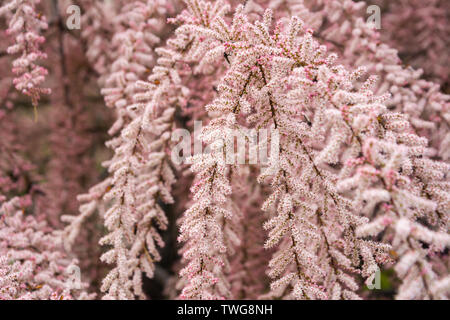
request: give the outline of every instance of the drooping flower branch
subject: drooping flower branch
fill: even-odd
[[[364,224],[364,219],[358,218],[350,208],[349,202],[339,196],[333,185],[336,181],[327,169],[326,164],[337,164],[341,154],[345,154],[342,149],[348,139],[355,142],[349,144],[349,153],[361,152],[356,149],[356,144],[362,141],[352,136],[353,128],[347,125],[346,113],[348,106],[338,106],[345,98],[357,105],[353,107],[361,112],[366,109],[378,110],[386,97],[375,98],[369,93],[370,87],[375,79],[371,78],[358,90],[352,89],[352,84],[361,74],[360,70],[352,74],[346,74],[344,69],[339,66],[333,66],[331,58],[327,60],[323,55],[311,53],[317,51],[318,45],[313,42],[310,32],[306,32],[304,43],[300,44],[298,51],[289,47],[295,40],[295,31],[287,31],[288,37],[275,33],[273,39],[269,37],[269,25],[264,27],[258,23],[256,28],[241,20],[239,25],[250,35],[249,29],[254,32],[252,39],[244,38],[248,42],[259,40],[263,43],[253,43],[253,47],[259,46],[252,61],[252,51],[249,47],[230,44],[230,36],[219,34],[213,23],[211,29],[205,28],[209,22],[203,21],[204,25],[200,27],[193,25],[188,27],[195,30],[204,37],[209,36],[226,43],[226,47],[231,48],[230,52],[233,60],[244,64],[248,75],[240,73],[234,77],[242,80],[260,77],[259,92],[265,92],[251,97],[251,101],[257,101],[262,104],[260,114],[256,113],[251,116],[253,122],[257,122],[260,126],[271,122],[275,128],[281,130],[281,135],[294,140],[297,148],[303,153],[303,159],[300,163],[310,163],[311,167],[306,169],[307,174],[311,174],[318,180],[320,188],[324,188],[326,200],[330,201],[336,211],[333,215],[337,223],[343,226],[343,234],[350,234],[351,242],[360,253],[364,260],[362,274],[372,280],[377,268],[375,261],[387,260],[384,252],[388,247],[364,240],[357,240],[355,236],[355,228]],[[314,285],[321,280],[311,280],[311,276],[300,271],[315,266],[305,263],[315,257],[304,257],[307,251],[305,247],[299,250],[301,241],[298,223],[294,217],[291,192],[300,193],[300,199],[308,197],[305,189],[296,186],[294,178],[299,168],[290,164],[299,163],[298,159],[292,160],[285,156],[288,151],[284,151],[282,146],[279,157],[266,172],[270,172],[267,176],[274,173],[277,178],[276,191],[271,198],[271,203],[279,201],[278,210],[281,220],[271,220],[267,227],[277,231],[270,236],[268,247],[276,244],[286,232],[291,235],[290,244],[274,261],[279,262],[283,256],[287,258],[280,261],[289,261],[287,257],[292,256],[297,266],[297,273],[287,273],[275,286],[282,283],[286,286],[293,281],[294,293],[298,297],[311,295],[315,297],[321,296],[321,291]],[[287,94],[283,92],[284,86],[279,83],[294,86],[283,79],[283,71],[289,73],[291,68],[295,70],[291,80],[299,81],[300,88]],[[259,57],[270,41],[280,41],[279,48],[271,50],[281,56],[278,61],[269,55],[275,54],[269,51],[264,58]],[[202,11],[203,3],[191,2],[191,13],[198,14],[192,21],[201,21],[202,16],[198,15]],[[322,209],[310,210],[318,215],[320,229],[325,227],[320,211],[324,211],[327,216],[332,216],[326,212],[330,209],[325,205]],[[289,106],[289,102],[298,104],[300,100],[304,106],[303,110],[287,109],[281,105]],[[227,96],[233,92],[252,92],[248,87],[249,79],[242,91],[230,88],[226,92]],[[233,107],[235,98],[228,96],[219,101]],[[324,135],[325,130],[331,130],[332,136],[326,141],[316,138]],[[286,264],[280,269],[277,263],[274,269],[274,277],[279,276],[284,270]],[[270,65],[273,76],[267,76],[263,66],[264,62]],[[332,267],[336,266],[338,258],[329,253],[329,261],[333,262]],[[323,236],[322,240],[326,243],[327,250],[331,250],[324,232],[318,234]],[[360,126],[367,121],[362,114],[357,117]],[[293,121],[294,115],[303,116],[307,120]],[[273,77],[273,83],[277,83],[276,89],[271,89],[269,77]],[[311,223],[303,229],[311,237]],[[315,150],[325,141],[325,145],[319,153]],[[317,277],[321,272],[316,269],[310,273]],[[353,297],[350,292],[346,290],[347,298]],[[354,284],[347,283],[348,287],[357,288]],[[216,49],[214,53],[219,57],[221,52]],[[314,132],[319,130],[313,137],[308,131]],[[328,116],[333,114],[335,118],[338,114],[338,119]],[[331,123],[325,119],[334,119]],[[288,167],[280,166],[284,162]],[[244,53],[239,56],[239,49]],[[216,20],[217,25],[223,22]],[[307,146],[302,140],[307,140]],[[298,158],[298,153],[292,153]],[[312,190],[319,188],[311,186]],[[267,15],[265,21],[270,20]],[[325,48],[320,47],[323,53]],[[284,116],[286,112],[290,117]],[[308,215],[313,217],[313,212]],[[348,269],[351,265],[345,265]],[[243,98],[238,94],[239,99]],[[227,109],[222,107],[222,111]]]
[[[93,213],[100,199],[100,190],[104,201],[112,201],[112,206],[104,213],[105,223],[110,233],[101,240],[102,245],[113,245],[111,249],[102,256],[102,260],[117,265],[103,281],[102,290],[107,292],[106,298],[130,299],[135,296],[143,298],[142,287],[142,272],[146,273],[148,277],[153,277],[154,262],[160,259],[156,246],[163,246],[162,240],[156,229],[165,229],[167,223],[165,215],[158,203],[159,198],[171,203],[170,186],[173,182],[173,175],[170,167],[164,159],[164,150],[162,146],[171,137],[163,132],[169,129],[172,116],[171,110],[163,110],[159,116],[159,121],[149,122],[153,115],[158,112],[158,100],[161,90],[152,93],[140,94],[138,89],[150,89],[142,80],[154,63],[153,47],[159,40],[156,35],[150,35],[145,31],[153,29],[158,30],[165,12],[155,4],[136,2],[124,7],[116,22],[120,26],[126,26],[122,31],[117,33],[113,41],[113,47],[117,47],[116,58],[111,67],[111,71],[105,80],[106,87],[102,91],[108,106],[116,109],[117,119],[109,131],[110,136],[121,133],[106,144],[115,151],[114,157],[105,163],[113,176],[92,189],[93,195],[85,195],[82,199],[90,202],[80,208],[82,212],[81,217],[64,219],[73,221],[66,229],[72,242],[75,238],[83,221]],[[151,103],[153,97],[154,107],[147,107],[143,100],[149,99]]]
[[[357,2],[344,0],[334,1],[326,1],[319,4],[315,1],[305,0],[291,0],[274,2],[262,0],[251,0],[247,6],[248,10],[259,12],[266,6],[272,8],[280,17],[285,18],[296,14],[314,29],[314,34],[319,40],[327,45],[330,50],[338,53],[340,62],[350,68],[362,66],[366,67],[369,73],[380,77],[374,90],[379,96],[389,92],[392,96],[386,103],[390,109],[407,114],[413,127],[419,135],[427,137],[430,141],[430,146],[435,149],[427,152],[435,153],[443,159],[448,161],[449,125],[448,117],[449,107],[449,96],[444,94],[438,83],[424,80],[423,70],[413,68],[400,59],[397,48],[392,46],[392,41],[385,42],[387,35],[392,33],[383,31],[388,29],[384,13],[382,17],[382,30],[375,29],[373,25],[367,22],[367,5],[363,2]],[[393,20],[396,15],[392,14],[389,18]]]
[[[12,63],[13,67],[12,71],[17,77],[13,80],[16,89],[26,95],[31,97],[32,103],[35,109],[37,107],[41,94],[50,94],[51,89],[42,87],[45,77],[48,73],[47,69],[37,64],[38,60],[48,57],[40,48],[45,39],[41,34],[41,30],[47,29],[48,25],[45,16],[37,12],[36,6],[40,0],[12,0],[5,4],[0,9],[0,16],[7,15],[9,21],[9,25],[6,33],[14,37],[15,44],[8,47],[7,52],[12,55],[19,55]]]

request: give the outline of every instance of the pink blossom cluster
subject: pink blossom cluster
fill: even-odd
[[[67,1],[10,0],[0,7],[0,22],[15,38],[0,59],[0,135],[0,299],[9,299],[267,299],[346,300],[369,299],[448,299],[450,294],[449,258],[450,170],[450,102],[446,43],[449,25],[445,1],[374,1],[381,9],[382,30],[367,22],[369,1],[335,0],[194,0],[74,1],[81,9],[81,30],[71,30],[65,25]],[[200,135],[181,139],[189,148],[207,150],[187,155],[180,141],[180,132],[194,133],[198,122],[203,123]],[[256,138],[269,154],[265,162],[261,150],[235,143],[236,135],[246,142]],[[382,277],[393,288],[391,292],[371,286]],[[29,112],[39,104],[39,116],[33,124]],[[20,93],[31,96],[31,105]],[[181,153],[185,162],[174,161]],[[240,156],[245,164],[233,161]]]
[[[53,234],[44,221],[39,221],[31,216],[24,216],[25,212],[30,205],[29,201],[18,198],[14,198],[9,201],[3,203],[0,209],[0,224],[1,228],[0,235],[0,300],[19,299],[29,300],[34,299],[88,299],[93,297],[86,294],[82,289],[88,285],[82,283],[70,282],[67,274],[72,266],[76,268],[77,262],[66,255],[62,249],[61,237]]]
[[[48,25],[45,16],[37,12],[35,8],[40,0],[15,0],[7,3],[0,7],[0,16],[6,15],[9,22],[8,28],[5,32],[6,36],[11,36],[15,38],[15,43],[7,49],[8,54],[19,56],[12,62],[12,71],[16,76],[13,82],[17,90],[31,97],[33,105],[37,106],[41,94],[50,94],[51,89],[42,87],[45,77],[48,73],[47,69],[37,64],[37,60],[44,59],[48,57],[40,48],[41,44],[45,41],[45,37],[40,34],[41,30],[47,29]]]

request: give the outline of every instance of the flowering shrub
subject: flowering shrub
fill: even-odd
[[[348,0],[270,0],[226,1],[194,0],[74,1],[82,16],[69,17],[70,1],[8,0],[0,4],[0,25],[5,27],[0,46],[1,83],[0,92],[0,299],[348,299],[448,299],[450,292],[448,219],[450,211],[450,102],[445,44],[448,37],[445,1],[374,2],[381,7],[381,30],[368,21],[367,3]],[[415,24],[409,17],[426,15],[422,6],[439,18]],[[417,34],[419,44],[426,37],[428,45],[421,49],[404,40]],[[79,30],[65,21],[79,18]]]

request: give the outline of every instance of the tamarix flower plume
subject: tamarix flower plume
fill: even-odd
[[[449,26],[443,1],[400,1],[396,3],[343,0],[326,1],[294,0],[139,0],[127,1],[3,0],[0,5],[0,24],[3,29],[0,53],[0,299],[211,299],[275,299],[324,300],[396,299],[447,300],[450,294],[449,253],[450,175],[450,103],[447,52],[443,53]],[[369,17],[370,5],[380,6],[381,17]],[[423,17],[428,12],[434,16],[415,24],[409,16]],[[420,47],[407,40],[416,36]],[[380,18],[381,30],[372,20]]]

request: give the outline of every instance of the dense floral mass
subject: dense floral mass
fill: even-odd
[[[0,299],[448,299],[450,294],[449,256],[450,162],[449,1],[255,0],[73,0],[0,0]]]

